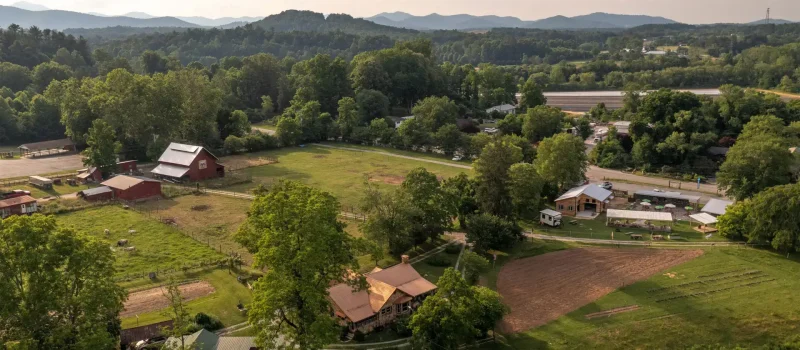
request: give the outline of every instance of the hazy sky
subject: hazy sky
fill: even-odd
[[[557,15],[571,16],[599,12],[657,15],[688,23],[743,22],[764,18],[767,6],[772,9],[772,17],[800,21],[800,0],[556,0],[392,0],[221,0],[27,0],[50,8],[84,12],[95,12],[115,15],[135,11],[139,11],[159,16],[202,16],[214,18],[228,16],[265,16],[289,9],[300,9],[326,13],[347,13],[357,17],[369,16],[382,12],[402,11],[417,15],[425,15],[430,13],[449,14],[467,13],[478,15],[488,14],[518,17],[525,20],[532,20]],[[0,0],[0,4],[9,5],[19,0]]]

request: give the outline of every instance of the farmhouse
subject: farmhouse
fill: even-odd
[[[11,198],[0,200],[0,218],[5,218],[11,215],[34,214],[38,209],[36,199],[28,195],[24,195]]]
[[[601,213],[605,211],[609,199],[612,199],[612,192],[602,188],[595,184],[588,184],[571,189],[559,197],[555,200],[557,211],[565,215],[572,216],[576,216],[581,212],[588,212],[591,217],[596,213]]]
[[[95,167],[90,167],[92,168],[84,169],[75,177],[83,183],[98,182],[102,181],[102,173],[99,168]]]
[[[700,196],[684,195],[678,192],[643,191],[636,191],[634,194],[634,198],[638,201],[642,201],[646,199],[651,201],[655,204],[672,204],[682,206],[694,205],[699,204]]]
[[[114,192],[110,187],[106,186],[99,187],[83,190],[78,192],[77,196],[82,198],[88,201],[103,201],[112,200],[114,197]]]
[[[334,312],[343,326],[348,326],[351,331],[359,330],[366,333],[377,327],[386,325],[394,321],[397,316],[408,314],[421,305],[422,301],[436,290],[436,286],[421,276],[410,264],[407,256],[403,256],[400,264],[384,269],[376,268],[365,277],[369,287],[365,291],[354,291],[352,286],[342,283],[329,288],[329,297],[334,307]]]
[[[139,176],[118,175],[102,183],[102,185],[109,187],[113,192],[113,197],[117,199],[132,201],[138,201],[161,196],[161,181]]]
[[[701,210],[701,212],[707,213],[712,215],[717,216],[725,214],[727,207],[734,203],[733,202],[719,199],[712,198],[705,204]]]
[[[501,105],[495,106],[486,109],[486,114],[490,114],[493,112],[498,112],[502,114],[511,114],[515,113],[516,109],[517,108],[513,105],[509,104],[505,104]]]
[[[172,142],[167,149],[160,157],[158,161],[159,165],[151,172],[157,177],[177,181],[199,181],[212,178],[223,177],[225,170],[224,165],[218,163],[218,158],[203,147],[199,146],[182,144]]]

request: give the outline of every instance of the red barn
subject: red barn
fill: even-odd
[[[102,185],[109,187],[113,192],[113,197],[117,199],[132,201],[138,201],[161,196],[161,181],[139,176],[118,175],[102,183]]]
[[[117,170],[121,173],[133,173],[137,171],[137,161],[135,160],[131,160],[127,161],[117,162]]]
[[[36,198],[26,195],[0,200],[0,218],[5,218],[11,215],[31,214],[36,212],[38,209]]]
[[[199,181],[212,178],[224,177],[225,170],[224,165],[218,163],[218,158],[201,146],[188,145],[176,143],[171,143],[158,160],[159,164],[152,172],[158,177],[165,178],[177,181]]]
[[[104,186],[93,188],[85,190],[78,192],[77,196],[82,198],[88,201],[105,201],[112,200],[114,195],[114,191],[110,187]]]
[[[82,170],[76,177],[83,183],[98,182],[102,181],[102,173],[98,167],[92,167],[87,169]]]

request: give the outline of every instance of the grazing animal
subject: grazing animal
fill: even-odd
[[[107,236],[108,235],[110,234],[110,230],[109,229],[105,229],[104,232]]]
[[[128,252],[132,252],[136,250],[136,247],[134,246],[130,246],[132,247],[125,247],[124,250]]]
[[[126,246],[128,244],[128,240],[126,239],[120,239],[122,240],[118,240],[117,245],[121,247],[124,246]]]

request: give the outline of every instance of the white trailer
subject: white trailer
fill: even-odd
[[[540,212],[540,224],[547,225],[553,227],[558,227],[561,225],[562,217],[562,213],[549,209],[545,209]]]

